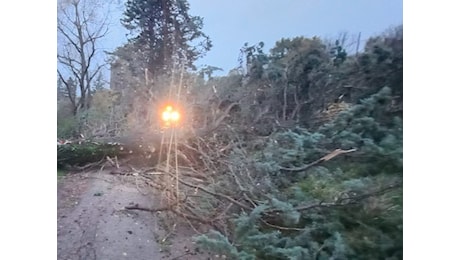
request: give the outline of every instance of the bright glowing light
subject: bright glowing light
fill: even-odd
[[[161,115],[161,119],[168,125],[171,123],[176,123],[180,120],[181,116],[179,111],[178,111],[170,105],[169,105],[165,107],[164,110]]]
[[[162,117],[163,121],[169,121],[171,118],[171,112],[169,111],[165,111],[162,113]]]
[[[177,111],[173,111],[170,116],[172,121],[178,121],[180,119],[180,115]]]

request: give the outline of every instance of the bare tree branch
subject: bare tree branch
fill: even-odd
[[[97,64],[99,52],[98,46],[98,42],[107,35],[109,30],[107,21],[108,13],[100,20],[98,9],[102,8],[107,3],[96,0],[75,0],[65,1],[61,0],[58,4],[59,9],[57,26],[60,43],[62,47],[58,52],[57,58],[59,65],[59,78],[63,79],[68,76],[64,72],[70,73],[75,78],[80,97],[78,99],[74,97],[70,100],[74,108],[74,114],[80,108],[88,109],[90,104],[92,81],[106,64]],[[68,86],[66,91],[72,91]]]

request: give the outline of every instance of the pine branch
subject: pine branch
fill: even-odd
[[[279,230],[283,230],[296,231],[302,231],[305,229],[303,228],[298,228],[284,227],[268,223],[268,222],[262,219],[261,220],[262,222],[268,226]]]
[[[282,170],[294,172],[299,172],[304,171],[316,165],[325,161],[328,161],[341,154],[343,154],[353,152],[357,150],[356,148],[352,148],[354,149],[347,150],[337,149],[332,152],[329,154],[311,163],[300,167],[292,168],[287,168],[280,166],[279,168]]]
[[[376,191],[371,192],[356,196],[340,199],[335,202],[329,203],[320,202],[320,203],[304,206],[295,207],[294,210],[301,211],[309,210],[309,209],[321,207],[338,207],[347,206],[353,204],[357,204],[358,202],[368,198],[377,196],[382,195],[392,190],[397,188],[402,187],[402,183],[397,183],[393,184],[383,188]]]

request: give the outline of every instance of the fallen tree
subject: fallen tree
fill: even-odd
[[[83,138],[75,140],[58,140],[57,149],[57,157],[58,167],[75,166],[82,166],[101,161],[108,157],[116,157],[120,159],[128,157],[144,165],[152,165],[157,163],[160,155],[160,150],[168,148],[173,139],[169,138],[174,134],[176,139],[180,132],[169,129],[161,133],[137,132],[125,136],[115,137],[100,137],[87,139]],[[210,123],[201,128],[189,133],[181,133],[181,143],[186,143],[188,139],[202,138],[216,130],[228,116],[231,109],[237,105],[237,103],[231,103],[227,108],[216,115]]]
[[[58,167],[75,166],[82,166],[104,160],[108,157],[115,157],[120,159],[129,157],[134,158],[141,158],[150,159],[154,158],[156,146],[143,146],[142,144],[130,143],[120,143],[114,142],[102,143],[90,141],[81,141],[77,142],[73,142],[64,144],[58,144],[57,149],[57,161]]]

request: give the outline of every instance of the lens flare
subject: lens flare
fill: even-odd
[[[177,121],[180,119],[180,115],[179,112],[175,111],[172,111],[170,115],[172,121],[176,122]]]
[[[177,108],[176,108],[171,105],[167,105],[161,114],[161,118],[168,127],[171,123],[177,124],[179,121],[181,117],[181,115]]]
[[[162,114],[162,120],[165,121],[169,121],[171,118],[171,112],[167,111],[164,111]]]

